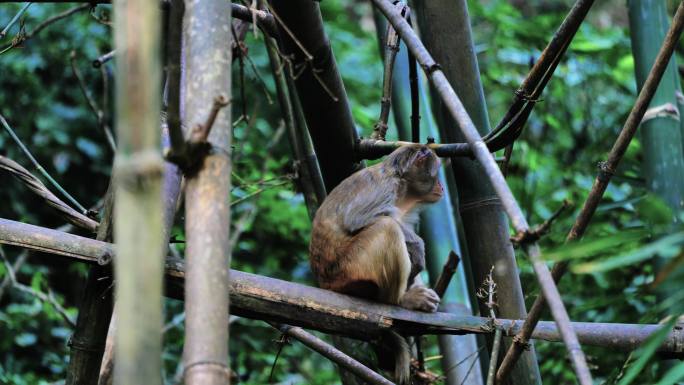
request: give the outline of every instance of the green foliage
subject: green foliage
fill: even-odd
[[[671,264],[681,260],[683,237],[681,226],[671,224],[676,215],[646,191],[642,177],[641,145],[637,140],[631,145],[583,240],[564,246],[565,237],[596,175],[596,164],[606,156],[636,96],[634,68],[622,2],[597,2],[550,82],[514,150],[508,181],[532,224],[548,218],[566,198],[576,203],[574,212],[562,216],[541,243],[548,260],[572,260],[572,271],[584,273],[565,277],[559,288],[573,320],[605,322],[655,322],[684,299],[683,290],[675,285],[669,298],[656,298],[652,291],[657,271],[651,257],[656,255]],[[109,178],[113,155],[72,74],[69,57],[73,49],[91,95],[104,107],[102,75],[89,62],[112,49],[111,30],[84,11],[52,25],[23,45],[0,55],[0,110],[45,168],[86,207],[94,206],[101,199]],[[234,166],[231,199],[233,203],[232,232],[242,231],[232,254],[232,268],[313,285],[306,256],[310,225],[301,195],[296,190],[287,135],[279,136],[280,118],[275,92],[262,36],[248,31],[246,43],[253,66],[246,59],[244,67],[246,119],[237,119],[243,114],[239,65],[233,65]],[[570,1],[469,1],[475,41],[489,112],[494,124],[506,112],[514,92],[564,16]],[[48,383],[63,380],[68,360],[67,341],[72,331],[53,307],[28,294],[6,287],[0,301],[0,383],[23,384]],[[361,135],[368,136],[379,113],[382,70],[369,2],[326,0],[319,4],[345,86],[354,118]],[[230,355],[232,368],[244,384],[267,384],[278,349],[279,333],[263,322],[238,318],[231,319]],[[56,301],[74,317],[87,270],[80,264],[35,255],[17,271],[17,280],[38,290],[56,292]],[[273,372],[274,384],[339,384],[335,365],[296,342],[285,344]],[[63,221],[11,177],[0,173],[0,216],[50,227],[60,226]],[[181,372],[183,330],[181,301],[165,301],[164,376],[166,383],[176,383]],[[574,375],[559,344],[536,343],[544,383],[572,383]],[[598,381],[613,381],[628,354],[600,348],[586,349]],[[14,38],[22,25],[29,32],[45,19],[74,5],[33,4],[0,45]],[[651,376],[638,383],[674,383],[684,370],[681,363],[659,378],[655,359],[641,365]],[[531,268],[521,254],[519,261],[524,289],[531,301],[538,290]],[[31,169],[29,162],[6,135],[0,132],[0,152]],[[0,28],[19,11],[21,4],[0,5]],[[182,214],[174,229],[175,251],[184,252]],[[429,337],[424,344],[427,356],[437,355],[435,338]],[[682,277],[674,273],[658,285],[675,282]],[[644,356],[656,345],[656,337],[642,349]],[[438,360],[427,362],[430,370],[440,373]],[[5,248],[12,262],[21,251]],[[95,13],[108,13],[112,7],[100,4]],[[8,276],[4,265],[0,265],[0,280]],[[106,119],[111,123],[111,96]]]

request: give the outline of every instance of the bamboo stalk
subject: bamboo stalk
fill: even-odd
[[[227,384],[230,380],[228,361],[228,272],[230,261],[230,206],[228,202],[230,195],[230,156],[231,128],[230,109],[224,108],[214,112],[218,114],[212,125],[206,124],[204,130],[211,130],[208,139],[212,149],[200,163],[200,170],[195,174],[186,174],[186,239],[187,281],[185,287],[186,336],[184,348],[184,383],[189,384]],[[227,42],[232,41],[231,30],[225,25],[231,25],[231,10],[220,0],[186,2],[185,62],[186,68],[184,127],[189,128],[206,121],[218,97],[229,100],[231,93],[231,51]]]
[[[484,172],[479,164],[470,159],[451,159],[453,180],[458,188],[457,202],[464,236],[464,255],[478,256],[464,262],[464,268],[469,266],[472,276],[473,286],[477,286],[487,278],[492,266],[496,266],[494,277],[500,287],[499,316],[506,318],[523,318],[525,314],[525,302],[514,253],[509,240],[509,227],[494,190],[488,180],[482,177]],[[446,76],[452,83],[481,134],[491,133],[474,45],[471,34],[469,16],[465,1],[433,1],[418,3],[416,8],[422,39],[443,66]],[[518,367],[511,383],[517,385],[534,385],[541,382],[533,347]],[[457,124],[443,107],[438,95],[434,95],[435,109],[444,138],[451,142],[463,141],[465,137],[457,130]],[[487,355],[493,345],[490,337],[486,342],[481,339],[484,349],[481,358],[483,372],[487,371]],[[488,314],[488,308],[484,302],[473,299],[474,304],[479,304],[480,314]],[[443,39],[444,35],[453,36],[449,39]],[[510,344],[508,338],[505,343]]]
[[[158,4],[144,0],[129,0],[114,3],[114,21],[116,56],[117,133],[118,143],[114,174],[116,180],[114,234],[117,245],[118,258],[115,264],[117,305],[119,329],[115,337],[115,354],[117,362],[114,371],[114,384],[161,384],[161,350],[163,250],[162,238],[161,178],[163,167],[159,143],[160,96],[159,69],[160,12]]]
[[[71,351],[66,380],[66,385],[92,384],[94,379],[98,378],[104,350],[108,327],[112,314],[112,291],[108,289],[113,284],[111,267],[96,265],[90,268],[88,274],[79,308],[78,316],[75,330],[69,341]],[[97,240],[108,242],[112,240],[114,199],[114,191],[115,187],[111,179],[110,184],[104,199],[104,206],[102,220],[98,228]]]
[[[675,78],[676,64],[672,57],[664,72],[662,81],[655,92],[640,128],[644,158],[643,173],[646,180],[648,189],[665,201],[676,213],[684,208],[684,155],[682,149],[682,141],[677,106]],[[630,29],[635,67],[635,72],[638,89],[642,87],[658,54],[659,44],[665,39],[668,17],[665,2],[653,0],[628,0],[629,9]]]
[[[497,194],[513,226],[518,233],[524,234],[529,231],[529,226],[521,210],[511,192],[493,157],[486,146],[460,100],[446,78],[413,30],[387,0],[373,0],[374,4],[382,11],[395,28],[423,68],[426,74],[441,97],[447,109],[458,123],[459,127],[470,146]],[[541,258],[541,253],[536,243],[529,243],[524,245],[525,250],[531,261],[542,291],[549,304],[552,314],[560,329],[569,355],[578,379],[581,385],[591,385],[592,381],[590,372],[586,363],[586,359],[571,325],[568,315],[547,266]]]
[[[566,238],[566,242],[574,241],[582,237],[592,218],[612,177],[634,136],[663,75],[684,26],[684,3],[680,3],[672,25],[654,63],[654,64],[620,133],[608,155],[607,161],[602,163],[599,172],[585,201],[569,233]],[[518,357],[523,351],[541,315],[545,302],[544,297],[538,296],[531,308],[522,330],[516,337],[516,343],[510,347],[497,373],[497,378],[501,380],[505,379]],[[557,281],[566,273],[569,262],[563,261],[555,264],[552,271],[553,279]]]
[[[288,82],[286,78],[288,69],[286,64],[281,61],[277,51],[276,42],[265,36],[265,42],[276,87],[276,91],[282,115],[287,129],[289,142],[295,162],[298,177],[297,182],[304,197],[309,216],[312,220],[316,211],[325,197],[325,189],[317,162],[309,157],[311,142],[302,139],[303,135],[309,137],[303,120],[297,119],[293,101],[288,90]],[[312,162],[317,167],[310,167]],[[312,174],[312,170],[318,171]]]
[[[294,81],[325,183],[325,188],[329,191],[359,168],[354,152],[354,147],[358,138],[345,91],[328,38],[325,33],[318,3],[307,0],[275,0],[270,2],[272,14],[276,20],[282,53],[290,57],[294,70],[303,69]]]

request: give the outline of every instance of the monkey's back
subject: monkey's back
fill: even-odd
[[[380,216],[394,216],[393,207],[396,185],[382,183],[386,172],[381,163],[359,171],[346,179],[333,190],[319,208],[314,219],[309,251],[311,268],[322,288],[368,298],[375,298],[377,290],[374,272],[366,271],[359,266],[358,261],[351,261],[348,256],[357,254],[351,248],[364,248],[363,242],[357,240],[357,235],[367,226]]]

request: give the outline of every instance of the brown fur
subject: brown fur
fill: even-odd
[[[322,288],[419,310],[434,311],[439,298],[431,290],[414,284],[415,275],[424,268],[424,250],[422,241],[413,230],[414,211],[420,204],[435,202],[442,196],[442,188],[436,176],[440,163],[433,151],[422,145],[413,145],[397,149],[382,162],[353,174],[333,190],[318,210],[314,219],[310,247],[310,261],[312,270]],[[395,333],[384,340],[394,348],[396,363],[396,380],[402,384],[408,382],[408,360],[410,356],[405,344],[398,341]]]

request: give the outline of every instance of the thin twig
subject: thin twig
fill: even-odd
[[[15,38],[12,42],[0,47],[0,55],[6,52],[15,47],[19,46],[39,33],[45,28],[51,24],[65,18],[70,16],[80,11],[91,7],[91,4],[83,4],[76,7],[70,9],[47,19],[43,22],[38,25],[35,29],[28,33],[24,33],[21,31]]]
[[[268,7],[269,12],[271,13],[276,21],[300,49],[304,56],[305,65],[310,67],[311,72],[314,77],[324,90],[330,97],[335,102],[339,101],[339,99],[332,91],[319,75],[320,70],[315,68],[313,64],[314,60],[314,56],[308,52],[302,43],[298,40],[294,34],[285,24],[282,20],[275,12],[272,7]]]
[[[244,232],[249,224],[251,224],[257,213],[257,208],[253,206],[246,209],[239,218],[238,218],[230,232],[230,246],[229,250],[234,250],[241,236]]]
[[[360,378],[372,384],[385,385],[393,385],[393,383],[346,354],[310,333],[299,327],[269,323],[275,328],[281,331],[283,334],[296,339],[308,347],[334,362]]]
[[[477,296],[486,300],[485,305],[489,310],[492,326],[495,330],[495,332],[491,355],[486,382],[487,385],[494,385],[496,369],[502,336],[502,331],[500,327],[496,327],[496,314],[494,309],[496,305],[494,297],[497,289],[497,286],[493,278],[493,274],[494,266],[492,266],[482,286],[478,292]]]
[[[272,383],[273,381],[273,376],[277,362],[283,349],[286,344],[289,344],[289,340],[288,336],[284,333],[281,333],[281,334],[278,340],[274,341],[278,346],[278,349],[274,358],[269,375],[268,383]]]
[[[608,160],[600,165],[600,169],[584,204],[578,215],[572,228],[566,238],[567,243],[581,238],[588,226],[598,205],[599,204],[608,185],[637,130],[640,123],[655,93],[684,27],[684,2],[680,2],[672,23],[649,74],[625,123],[608,156]],[[532,332],[539,321],[546,299],[542,296],[537,296],[534,303],[529,312],[521,331],[514,339],[514,343],[510,345],[497,374],[497,381],[503,383],[527,345]],[[556,282],[563,276],[568,266],[567,260],[555,264],[552,272],[553,278]]]
[[[42,167],[24,144],[18,137],[14,131],[7,122],[4,117],[0,113],[0,122],[16,143],[30,160],[39,172],[63,195],[75,206],[80,210],[83,215],[85,215],[89,212],[74,198],[55,180],[48,174],[46,170]]]
[[[29,254],[28,250],[23,250],[16,259],[12,267],[15,272],[20,270],[21,268],[28,259]],[[5,291],[8,286],[12,285],[11,275],[7,274],[4,278],[0,284],[0,302],[4,296]]]
[[[567,208],[571,206],[570,201],[564,200],[561,206],[547,219],[541,224],[536,226],[532,229],[525,233],[519,233],[510,238],[514,245],[520,245],[525,243],[539,240],[542,236],[548,233],[553,223]]]
[[[17,281],[15,271],[5,256],[4,252],[0,247],[0,258],[3,262],[13,288],[31,295],[44,303],[50,304],[71,328],[76,327],[75,321],[71,319],[67,312],[58,302],[54,296],[52,291],[49,289],[47,294],[32,288]]]
[[[0,155],[0,169],[10,173],[10,174],[21,182],[34,193],[40,197],[51,207],[59,212],[64,219],[76,226],[92,232],[97,230],[98,222],[78,212],[69,206],[48,190],[46,186],[26,169],[16,162],[6,157]]]
[[[104,112],[99,107],[97,103],[87,89],[87,85],[86,85],[82,75],[76,64],[76,52],[72,50],[70,57],[72,71],[77,80],[82,93],[86,100],[91,110],[97,119],[98,125],[105,135],[105,136],[112,151],[116,153],[116,147],[112,133],[108,125],[105,120]],[[106,93],[106,86],[105,91]]]
[[[106,53],[102,55],[95,59],[92,63],[93,67],[98,68],[102,66],[107,62],[114,58],[115,54],[115,50]]]
[[[227,97],[223,95],[215,97],[210,111],[204,123],[202,124],[197,124],[193,129],[189,139],[190,143],[194,144],[207,141],[212,128],[217,116],[221,109],[229,105],[230,103]]]
[[[33,3],[29,2],[23,6],[20,10],[10,21],[5,28],[1,31],[0,32],[0,39],[3,39],[6,35],[10,28],[16,23],[32,4]]]
[[[384,45],[384,63],[383,86],[382,90],[380,114],[378,120],[375,124],[371,135],[371,139],[384,141],[388,127],[387,125],[391,106],[392,79],[394,66],[400,46],[400,41],[398,35],[391,24],[387,24]],[[409,7],[406,4],[399,2],[396,5],[404,15],[404,9]]]

